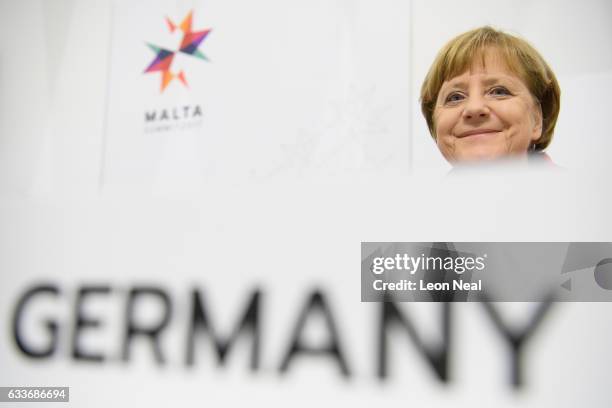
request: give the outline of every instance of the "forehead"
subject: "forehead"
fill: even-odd
[[[484,51],[467,61],[462,68],[458,67],[456,68],[453,76],[451,72],[444,81],[442,87],[457,85],[465,82],[473,77],[484,83],[493,83],[500,79],[504,79],[521,83],[523,82],[516,68],[501,53],[495,50],[489,50],[489,52]]]
[[[522,78],[524,72],[521,64],[516,57],[511,55],[496,47],[486,47],[479,49],[473,49],[468,52],[456,54],[449,62],[443,73],[443,82],[447,82],[456,77],[466,74],[496,74]]]

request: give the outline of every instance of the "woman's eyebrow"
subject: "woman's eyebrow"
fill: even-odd
[[[504,81],[509,81],[512,83],[516,82],[515,81],[512,77],[504,75],[502,76],[497,75],[493,76],[490,76],[483,79],[482,83],[487,86],[495,84]]]
[[[443,88],[444,91],[451,89],[465,89],[468,87],[468,83],[467,82],[462,80],[463,81],[451,82],[450,82],[444,85]]]

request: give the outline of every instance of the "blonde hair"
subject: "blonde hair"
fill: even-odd
[[[529,43],[522,39],[500,31],[488,26],[484,26],[464,33],[454,38],[441,49],[434,61],[422,85],[420,99],[422,112],[427,122],[431,135],[435,139],[434,111],[439,92],[444,82],[466,71],[480,57],[484,66],[486,53],[490,50],[497,51],[510,70],[519,76],[527,87],[537,103],[542,107],[542,136],[535,142],[534,149],[540,151],[548,146],[552,138],[560,108],[560,89],[554,73],[539,53]]]

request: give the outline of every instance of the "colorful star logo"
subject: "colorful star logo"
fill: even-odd
[[[166,22],[172,34],[178,28],[184,33],[180,45],[179,50],[173,51],[162,48],[149,43],[146,45],[156,54],[155,58],[146,69],[143,73],[161,72],[161,91],[162,93],[173,79],[178,79],[182,82],[184,86],[188,86],[183,70],[176,73],[171,72],[171,66],[175,56],[179,52],[207,61],[208,59],[198,48],[210,32],[211,28],[200,31],[192,31],[192,27],[193,11],[190,11],[178,26],[166,16]]]

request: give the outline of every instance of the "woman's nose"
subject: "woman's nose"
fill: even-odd
[[[464,119],[471,119],[484,118],[488,117],[490,112],[485,100],[481,95],[477,95],[475,96],[471,96],[467,99],[463,113]]]

